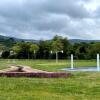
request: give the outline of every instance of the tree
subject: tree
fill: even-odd
[[[39,43],[39,49],[38,54],[38,58],[48,59],[50,54],[51,45],[51,41],[48,40],[44,41],[41,40]]]
[[[6,49],[6,47],[2,44],[0,44],[0,56],[1,58],[2,54]]]
[[[21,51],[21,47],[18,45],[14,45],[11,50],[12,50],[17,53],[19,53]]]
[[[0,51],[4,51],[6,48],[3,44],[0,44]]]
[[[12,48],[13,51],[17,53],[17,57],[20,58],[28,58],[29,60],[30,56],[30,45],[33,43],[27,42],[19,42],[15,44]]]
[[[63,44],[61,40],[62,38],[63,37],[55,36],[52,41],[52,50],[53,52],[57,52],[63,50]]]
[[[61,41],[63,45],[63,58],[65,58],[71,54],[71,46],[72,46],[67,38],[62,38]]]
[[[9,57],[10,53],[9,51],[4,51],[2,54],[2,58],[6,58],[5,59]]]
[[[39,49],[39,46],[36,44],[31,44],[30,47],[30,51],[32,54],[32,58],[34,53],[34,58],[36,58],[36,54]]]
[[[52,49],[53,53],[56,53],[56,64],[58,61],[58,57],[59,59],[58,54],[58,53],[62,51],[63,49],[63,44],[61,40],[62,40],[62,37],[57,36],[56,35],[52,41]]]
[[[89,57],[93,59],[97,58],[96,57],[96,54],[99,53],[100,55],[100,42],[94,42],[96,43],[91,43],[89,44],[90,46],[87,51],[88,51]]]
[[[78,43],[74,44],[74,47],[75,55],[77,58],[78,59],[88,59],[89,57],[88,56],[88,52],[89,44],[87,43],[81,42],[83,43]]]

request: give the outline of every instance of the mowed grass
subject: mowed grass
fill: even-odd
[[[59,60],[59,61],[57,64],[55,60],[14,60],[16,61],[10,60],[10,63],[7,64],[25,65],[30,66],[30,67],[42,70],[49,71],[62,71],[58,69],[69,67],[71,66],[70,61],[71,60]],[[88,67],[91,66],[89,67],[93,66],[96,67],[96,60],[75,60],[74,63],[74,67]],[[6,62],[8,61],[4,60],[3,60],[5,64],[5,62],[8,63]]]
[[[11,78],[1,77],[0,80],[0,100],[100,100],[100,72],[70,72],[74,75],[72,77],[66,78],[56,78],[52,79],[44,78]],[[16,62],[14,62],[18,65],[27,65],[33,67],[31,68],[35,68],[48,71],[61,71],[57,69],[59,69],[65,67],[70,67],[70,61],[65,60],[61,60],[57,63],[55,63],[55,60],[16,60]],[[80,60],[76,61],[75,62],[75,67],[90,66],[96,66],[96,61],[94,60]],[[1,61],[0,67],[2,63],[2,68],[1,68],[2,70],[3,66],[5,67],[5,64],[8,64],[6,60],[1,60],[0,63]],[[11,59],[10,64],[12,64],[13,63]]]

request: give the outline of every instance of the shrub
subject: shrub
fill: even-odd
[[[62,78],[72,76],[72,74],[70,73],[58,73],[54,72],[50,73],[33,73],[19,72],[1,72],[0,75],[2,77],[31,77],[44,78]]]

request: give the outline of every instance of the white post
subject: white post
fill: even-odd
[[[56,63],[58,63],[58,52],[56,50]]]
[[[75,68],[73,66],[73,54],[71,54],[71,69]]]
[[[99,61],[99,54],[97,54],[97,71],[99,71],[100,70]]]

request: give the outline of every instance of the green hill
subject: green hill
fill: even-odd
[[[10,47],[16,42],[14,38],[3,36],[0,35],[0,44],[2,44],[8,47]]]

